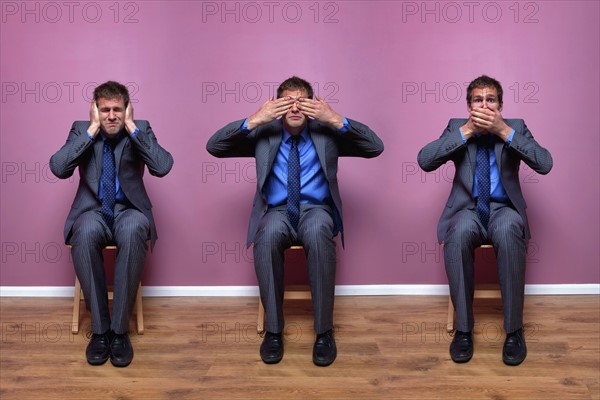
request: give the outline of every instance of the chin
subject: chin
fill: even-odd
[[[121,126],[117,128],[111,128],[103,129],[103,130],[107,135],[112,136],[116,136],[123,128],[123,126]]]
[[[300,120],[296,120],[288,121],[288,125],[291,127],[297,128],[300,127],[304,126],[304,125],[306,122],[306,120],[304,119]]]

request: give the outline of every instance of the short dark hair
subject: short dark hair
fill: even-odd
[[[284,90],[306,90],[308,98],[312,99],[314,95],[312,86],[309,82],[296,76],[292,76],[281,83],[277,90],[277,98],[282,98]]]
[[[467,104],[470,105],[472,98],[472,93],[475,88],[479,88],[480,89],[488,87],[492,87],[496,89],[497,93],[499,106],[503,106],[503,90],[500,82],[495,79],[485,75],[483,75],[470,82],[470,83],[467,89]]]
[[[113,99],[122,98],[124,101],[125,107],[127,107],[130,100],[129,96],[129,92],[126,86],[118,82],[114,81],[108,81],[96,87],[94,91],[94,101],[97,102],[100,98]]]

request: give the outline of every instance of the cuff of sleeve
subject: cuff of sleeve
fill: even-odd
[[[515,133],[515,131],[513,128],[508,138],[505,143],[507,144],[505,145],[510,145]]]
[[[88,136],[91,141],[95,141],[95,138],[88,132],[90,131],[86,131],[86,132]]]
[[[246,118],[242,124],[240,128],[240,129],[243,133],[247,133],[251,132],[248,128],[248,118]]]
[[[461,129],[460,130],[460,126],[458,129],[462,139],[463,143],[465,143],[468,141],[465,138],[463,133]]]
[[[350,125],[346,117],[343,117],[343,125],[339,130],[340,133],[345,133],[349,131],[350,129]]]
[[[139,128],[136,127],[136,129],[134,131],[130,133],[130,137],[133,138],[140,132]]]

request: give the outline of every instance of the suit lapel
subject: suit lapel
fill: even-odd
[[[499,172],[501,171],[502,159],[502,154],[504,146],[504,141],[503,143],[501,140],[497,140],[494,146],[494,150],[496,159],[497,167]]]
[[[96,166],[97,176],[95,177],[91,177],[94,179],[98,182],[100,182],[102,171],[102,161],[104,142],[101,137],[96,136],[96,140],[94,144],[94,154]],[[98,190],[98,188],[95,189]]]
[[[475,172],[476,159],[477,149],[477,144],[475,140],[470,140],[470,141],[467,145],[468,152],[469,162],[470,171],[469,172],[470,176],[474,176]]]
[[[326,177],[328,176],[327,172],[326,153],[326,139],[325,135],[320,132],[315,123],[312,123],[312,120],[309,120],[309,134],[312,140],[324,173]]]
[[[269,153],[267,163],[268,167],[267,170],[270,171],[280,147],[283,133],[282,132],[276,133],[278,132],[272,132],[274,133],[269,135]]]
[[[271,170],[282,140],[283,132],[283,127],[281,122],[272,125],[266,128],[266,132],[264,133],[267,137],[268,145],[266,149],[262,146],[258,145],[256,157],[256,162],[261,164],[258,166],[264,166],[264,168],[260,168],[261,173],[260,173],[258,185],[258,189],[261,193],[267,178]],[[259,134],[263,134],[261,131]]]
[[[114,149],[115,163],[117,173],[117,175],[120,170],[120,164],[123,153],[125,147],[129,145],[129,137],[125,132],[125,136],[120,140],[118,142]]]

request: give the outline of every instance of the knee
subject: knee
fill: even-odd
[[[259,226],[254,242],[255,246],[281,247],[286,242],[288,229],[284,221],[278,220],[270,219],[272,220],[266,221]]]
[[[306,246],[304,247],[309,247],[316,244],[323,243],[328,241],[332,241],[333,235],[333,225],[323,221],[323,222],[307,224],[300,227],[298,234],[299,240]]]
[[[115,240],[117,243],[125,241],[141,241],[145,242],[147,239],[149,234],[150,226],[148,219],[140,212],[136,212],[115,223],[114,232]]]
[[[474,219],[468,218],[457,218],[452,221],[448,230],[445,236],[444,241],[445,245],[453,243],[458,244],[468,243],[476,238],[479,227],[477,223]]]
[[[102,243],[105,238],[105,228],[101,221],[89,215],[84,214],[77,219],[72,229],[71,244],[75,246],[84,243]]]
[[[495,244],[500,244],[505,241],[525,241],[523,221],[519,218],[518,219],[514,218],[497,218],[491,222],[488,230],[491,241]]]

